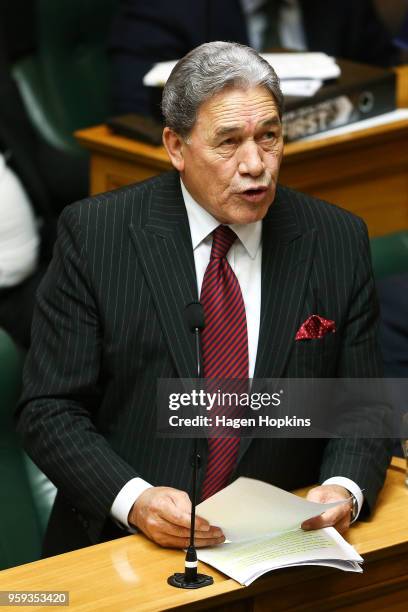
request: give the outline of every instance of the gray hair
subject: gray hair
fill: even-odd
[[[232,87],[249,88],[262,86],[269,90],[276,102],[279,115],[281,118],[283,107],[283,97],[280,87],[279,79],[274,70],[254,49],[237,43],[215,41],[203,44],[194,49],[178,61],[165,85],[162,98],[162,111],[166,125],[183,137],[187,138],[194,126],[199,108],[208,99],[226,88]]]

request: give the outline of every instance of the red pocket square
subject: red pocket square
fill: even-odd
[[[296,334],[295,340],[316,339],[323,338],[328,332],[335,333],[336,330],[335,321],[326,319],[318,315],[311,315],[300,327]]]

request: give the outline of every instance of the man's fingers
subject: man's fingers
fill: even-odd
[[[164,534],[181,538],[190,538],[190,520],[187,528],[170,522],[158,516],[150,516],[147,522],[147,525],[150,531],[158,531]],[[213,526],[207,528],[209,529],[202,530],[195,528],[195,538],[206,539],[217,539],[223,536],[222,530],[220,528]]]
[[[339,522],[335,525],[336,530],[341,534],[345,533],[348,529],[350,526],[350,517],[344,517],[344,519]]]
[[[327,503],[339,500],[344,500],[344,503],[328,510],[320,515],[303,522],[301,526],[303,530],[310,530],[319,529],[325,527],[333,526],[341,533],[345,532],[350,525],[351,519],[351,513],[350,492],[341,485],[322,485],[314,488],[309,491],[307,497],[308,500],[322,503]]]
[[[179,527],[189,528],[191,517],[191,503],[186,493],[181,491],[168,489],[165,494],[157,498],[155,508],[155,514],[166,522]]]
[[[314,517],[305,521],[301,524],[301,528],[304,530],[313,530],[322,528],[329,525],[326,525],[322,515],[321,515]]]
[[[210,523],[205,519],[197,515],[196,514],[195,521],[195,530],[198,531],[209,531],[211,527]]]
[[[182,549],[188,548],[190,541],[190,537],[180,537],[172,536],[165,534],[159,534],[155,540],[160,546],[167,547]],[[224,536],[216,538],[195,538],[195,547],[200,548],[218,545],[224,542],[225,538]]]
[[[350,517],[351,513],[349,504],[343,504],[331,509],[318,516],[314,517],[303,522],[301,526],[303,530],[312,530],[330,526],[334,526],[337,528],[337,523],[347,523],[347,527],[350,522]]]
[[[137,527],[151,539],[162,546],[167,546],[175,548],[183,548],[189,545],[191,518],[191,503],[188,496],[185,492],[167,487],[152,487],[142,493],[132,507],[129,517],[129,522]],[[197,547],[210,546],[222,543],[225,539],[221,529],[211,525],[201,517],[196,517],[196,525],[194,537]]]
[[[320,485],[309,490],[307,496],[307,500],[322,503],[327,503],[336,501],[341,500],[350,500],[350,492],[342,486],[336,485]]]
[[[222,535],[221,536],[210,538],[201,537],[197,537],[195,536],[194,540],[195,546],[199,548],[208,546],[212,546],[220,544],[224,542],[225,541],[225,537],[226,536]]]
[[[190,530],[191,518],[191,502],[187,495],[182,492],[177,492],[174,495],[172,491],[169,496],[169,502],[167,505],[165,498],[164,498],[158,511],[158,515],[164,520],[170,524],[176,525]],[[218,537],[222,532],[218,528],[211,526],[207,520],[197,515],[195,516],[195,532],[205,532],[209,538]]]
[[[170,505],[162,505],[157,511],[157,517],[161,519],[165,523],[173,524],[175,526],[187,529],[190,527],[191,515],[190,513],[185,513]]]
[[[190,525],[192,506],[189,497],[185,492],[174,490],[170,490],[169,497],[170,504],[165,503],[166,499],[162,499],[162,505],[159,513],[164,519],[184,527],[189,527]],[[210,531],[210,523],[202,517],[196,516],[195,525],[196,530],[203,531]]]
[[[190,528],[191,518],[191,503],[187,504],[182,503],[178,505],[179,500],[170,495],[167,501],[166,498],[162,499],[157,511],[158,516],[168,523],[171,524],[188,529]],[[195,523],[195,531],[200,531],[210,533],[212,528],[208,522],[204,519],[202,517],[196,516]],[[211,533],[208,537],[212,537]]]
[[[169,488],[167,489],[168,493],[167,497],[171,500],[178,509],[186,513],[191,513],[192,505],[189,496],[185,491],[181,491],[176,489]]]

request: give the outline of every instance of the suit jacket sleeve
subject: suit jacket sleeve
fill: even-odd
[[[101,326],[89,278],[82,231],[78,219],[79,214],[87,215],[86,210],[74,206],[65,209],[60,218],[59,233],[52,262],[39,288],[32,330],[32,347],[27,358],[24,374],[24,392],[17,410],[18,430],[23,438],[25,448],[32,458],[64,494],[68,501],[91,519],[104,521],[117,494],[127,481],[139,474],[117,455],[95,425],[96,413],[100,403],[102,376],[101,368],[102,354]]]
[[[382,374],[382,361],[377,338],[378,319],[379,311],[372,270],[368,236],[365,225],[360,219],[360,241],[355,269],[354,284],[347,321],[343,333],[342,351],[340,356],[338,376],[344,378],[380,378]],[[363,515],[368,513],[373,507],[379,491],[383,484],[392,452],[392,440],[362,438],[357,440],[350,437],[342,439],[331,439],[326,448],[320,475],[321,482],[334,475],[345,476],[355,481],[364,492],[365,502],[363,509]],[[388,417],[387,407],[373,407],[378,413],[379,418]]]

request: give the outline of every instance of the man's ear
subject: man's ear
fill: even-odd
[[[171,161],[173,166],[181,173],[184,169],[184,159],[183,152],[184,142],[182,138],[175,132],[168,127],[165,127],[163,131],[163,144],[166,149]]]

